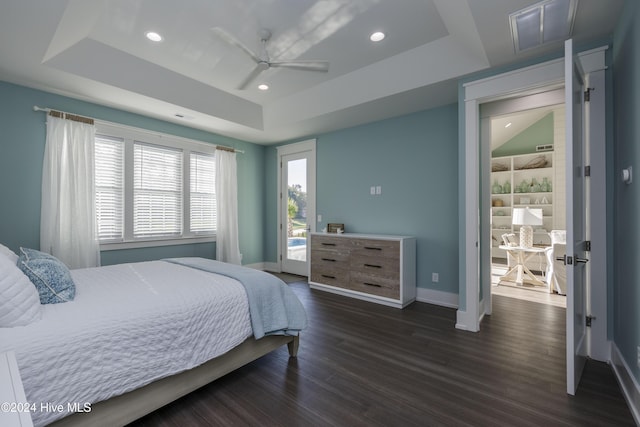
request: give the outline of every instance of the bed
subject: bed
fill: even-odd
[[[25,325],[0,328],[0,352],[11,351],[15,352],[34,425],[124,425],[286,344],[292,357],[297,353],[299,331],[306,327],[306,315],[300,302],[283,282],[267,273],[199,258],[181,258],[76,270],[69,272],[75,285],[75,295],[72,301],[53,304],[40,304],[40,318]]]

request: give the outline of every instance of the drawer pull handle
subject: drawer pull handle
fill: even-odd
[[[327,275],[322,274],[321,276],[325,278],[333,279],[337,278],[335,276]]]
[[[337,260],[333,259],[325,258],[320,258],[324,261],[334,262]]]
[[[376,250],[381,251],[382,249],[383,248],[375,247],[369,247],[365,246],[364,248],[368,250]]]
[[[322,242],[321,244],[324,246],[336,246],[336,244],[334,243],[328,243]]]
[[[366,267],[377,268],[381,268],[383,267],[379,265],[367,264],[365,262],[364,266]]]
[[[378,288],[382,287],[381,285],[367,282],[363,282],[364,285],[375,287],[379,287]]]

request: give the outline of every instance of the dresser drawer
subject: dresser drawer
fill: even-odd
[[[319,265],[327,265],[344,263],[345,264],[344,268],[349,268],[349,263],[350,255],[348,251],[339,249],[326,249],[315,249],[311,251],[311,259],[312,267],[314,264]]]
[[[351,251],[352,255],[360,255],[370,257],[398,258],[400,254],[400,245],[398,241],[383,240],[363,239],[355,238],[350,241],[352,247]]]
[[[355,271],[359,271],[367,274],[384,276],[385,277],[399,279],[400,265],[400,260],[398,257],[392,258],[388,258],[376,256],[369,256],[358,254],[353,254],[350,258],[350,270]]]
[[[389,298],[396,299],[400,298],[400,283],[398,278],[389,278],[357,271],[351,271],[350,276],[349,289]]]
[[[345,270],[336,268],[332,269],[328,269],[314,268],[312,266],[310,281],[323,284],[334,286],[342,288],[348,288],[350,280],[350,274],[348,270]]]
[[[313,235],[311,239],[311,250],[326,250],[346,252],[348,254],[351,248],[349,243],[346,239],[338,237],[332,236],[327,236],[323,235],[321,236]]]

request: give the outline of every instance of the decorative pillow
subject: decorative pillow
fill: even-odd
[[[0,256],[0,327],[10,327],[27,325],[41,318],[41,306],[39,296],[37,291],[24,273],[8,257]]]
[[[36,287],[42,304],[52,304],[72,301],[75,297],[76,288],[68,268],[63,263],[53,256],[36,250],[24,248],[20,248],[21,253],[19,258],[18,265]]]
[[[19,256],[12,251],[12,250],[5,246],[1,244],[0,245],[0,255],[4,255],[11,260],[14,264],[17,263]]]

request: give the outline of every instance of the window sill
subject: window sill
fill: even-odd
[[[192,237],[169,239],[140,240],[125,242],[101,243],[100,246],[100,251],[107,251],[127,249],[145,248],[152,247],[193,244],[200,243],[216,242],[216,235],[209,235],[211,236],[196,237]]]

